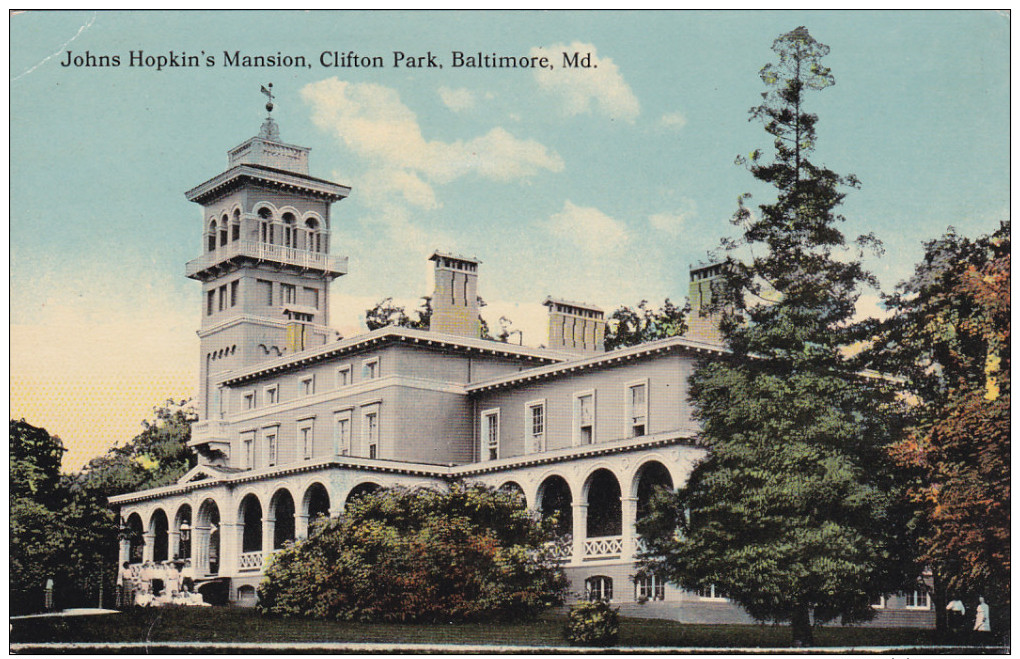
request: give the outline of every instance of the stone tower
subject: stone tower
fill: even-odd
[[[347,258],[330,255],[331,204],[348,196],[351,188],[308,175],[308,148],[282,143],[277,125],[269,115],[258,134],[228,152],[228,168],[224,172],[188,191],[185,198],[202,206],[202,255],[186,264],[186,276],[202,282],[201,360],[198,408],[200,421],[195,427],[192,444],[200,450],[221,448],[216,430],[221,413],[218,385],[228,373],[286,354],[325,344],[339,337],[329,327],[328,288],[333,279],[347,273]]]
[[[724,263],[714,263],[706,265],[692,266],[690,270],[689,301],[691,309],[688,318],[688,332],[684,335],[690,338],[720,344],[724,343],[724,338],[719,326],[722,316],[719,311],[711,309],[713,298],[713,286],[721,283]]]

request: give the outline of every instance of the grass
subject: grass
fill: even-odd
[[[528,623],[491,623],[439,625],[369,624],[263,616],[251,609],[214,607],[147,609],[112,615],[44,618],[13,620],[10,635],[10,643],[69,642],[151,642],[182,641],[199,642],[220,641],[313,643],[318,642],[420,643],[429,644],[485,644],[531,646],[567,646],[561,631],[565,617],[556,613]],[[620,647],[789,647],[791,631],[785,626],[747,625],[693,625],[664,620],[621,618]],[[815,633],[816,646],[925,646],[934,643],[931,629],[818,628]]]

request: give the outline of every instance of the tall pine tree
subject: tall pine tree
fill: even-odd
[[[873,236],[859,237],[856,246],[848,245],[838,225],[844,218],[835,211],[856,179],[811,163],[817,117],[804,109],[805,94],[834,85],[834,77],[821,61],[829,50],[801,27],[776,39],[772,47],[779,59],[759,72],[767,88],[761,104],[751,109],[751,120],[760,120],[773,140],[775,156],[767,160],[759,149],[738,160],[759,180],[776,188],[777,198],[752,213],[743,194],[733,221],[742,231],[740,239],[723,242],[729,253],[723,285],[714,297],[725,304],[723,328],[733,355],[702,366],[691,380],[691,395],[703,430],[700,441],[711,451],[673,501],[664,501],[639,529],[646,536],[649,566],[691,590],[714,588],[742,606],[757,619],[791,623],[794,644],[812,644],[812,621],[858,621],[872,616],[871,599],[898,587],[906,546],[892,474],[885,449],[892,439],[895,400],[886,380],[861,376],[845,359],[845,347],[853,338],[852,318],[861,288],[875,281],[861,266],[862,249],[878,246]],[[676,524],[682,533],[667,531]]]

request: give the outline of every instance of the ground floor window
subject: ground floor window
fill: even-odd
[[[612,578],[605,576],[592,576],[585,580],[585,584],[586,598],[590,601],[602,600],[605,601],[611,601],[613,596],[613,582]]]
[[[703,599],[721,600],[725,599],[725,595],[718,590],[714,583],[700,589],[699,589],[697,594]]]
[[[639,574],[635,578],[635,600],[664,600],[664,583],[661,577],[654,575]]]
[[[921,591],[915,590],[904,594],[905,607],[912,609],[922,609],[926,610],[930,608],[930,603],[928,593],[925,591]]]

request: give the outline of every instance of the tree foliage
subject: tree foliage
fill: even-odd
[[[414,317],[408,314],[405,307],[395,304],[392,297],[385,298],[376,304],[373,308],[366,310],[366,326],[370,331],[388,326],[404,327],[428,331],[433,311],[430,296],[423,296],[419,308],[414,311]],[[512,321],[504,317],[500,318],[500,332],[496,337],[492,336],[487,321],[479,314],[479,337],[488,340],[496,340],[506,343],[514,332],[509,330]],[[485,301],[478,296],[479,307],[485,307]]]
[[[1010,226],[1007,221],[993,234],[971,241],[952,230],[925,245],[925,255],[910,279],[900,284],[886,302],[894,314],[878,326],[874,345],[862,356],[868,365],[903,375],[903,387],[913,396],[908,429],[903,439],[892,447],[892,455],[913,480],[909,494],[925,522],[921,537],[922,559],[955,596],[983,594],[990,602],[1006,604],[1010,601],[1010,289]]]
[[[662,306],[656,309],[650,306],[647,300],[643,300],[634,308],[622,306],[613,311],[608,318],[605,339],[605,349],[609,350],[636,345],[660,339],[681,335],[687,331],[686,317],[689,312],[689,306],[679,307],[666,298]]]
[[[118,527],[116,515],[107,502],[110,496],[173,483],[193,464],[187,444],[195,414],[185,401],[167,401],[165,405],[156,407],[154,421],[143,421],[144,430],[129,442],[109,449],[106,454],[92,460],[80,472],[60,475],[63,446],[60,439],[21,420],[10,422],[11,470],[11,583],[13,607],[23,613],[41,608],[43,587],[47,579],[54,579],[56,605],[62,607],[99,604],[100,589],[108,599],[113,597],[118,553]]]
[[[811,644],[811,620],[855,622],[872,616],[871,598],[896,589],[909,562],[905,513],[896,506],[898,492],[886,450],[894,435],[897,407],[887,380],[858,376],[842,349],[854,338],[852,315],[861,287],[875,281],[861,266],[862,253],[851,253],[838,224],[844,219],[836,212],[847,188],[859,185],[853,176],[843,176],[811,162],[817,117],[804,109],[805,92],[831,87],[835,79],[821,60],[829,51],[802,27],[779,37],[772,46],[779,60],[760,71],[768,91],[750,113],[773,139],[774,157],[767,160],[759,149],[739,160],[755,178],[776,188],[777,198],[752,213],[741,195],[733,223],[743,232],[738,241],[723,241],[728,254],[720,295],[725,320],[723,329],[733,356],[702,365],[691,379],[691,396],[703,428],[700,441],[711,451],[676,497],[661,499],[641,528],[650,546],[647,565],[692,590],[714,586],[759,620],[790,621],[795,643]],[[875,245],[873,236],[858,238],[858,248]],[[752,253],[746,261],[736,258],[738,246]]]
[[[308,539],[276,554],[259,589],[259,608],[268,613],[363,621],[423,621],[436,622],[523,619],[561,602],[566,580],[547,552],[548,530],[517,494],[476,485],[453,484],[448,492],[400,488],[381,490],[352,501],[343,517],[316,528]]]

